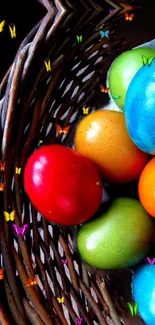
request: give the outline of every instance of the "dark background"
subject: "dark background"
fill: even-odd
[[[0,33],[0,81],[12,62],[20,44],[24,38],[35,24],[46,14],[46,10],[42,6],[37,0],[20,1],[16,0],[12,1],[0,0],[0,22],[5,19],[6,23],[4,27],[4,31]],[[138,0],[137,2],[141,10],[137,13],[135,18],[131,24],[126,24],[125,20],[122,21],[118,30],[118,34],[124,35],[131,45],[135,46],[138,42],[142,43],[150,40],[155,37],[155,0]],[[16,38],[11,39],[8,24],[16,24]],[[105,0],[95,0],[103,7]],[[130,2],[132,5],[133,1],[131,0]]]
[[[15,0],[11,1],[0,0],[0,22],[5,20],[5,24],[3,32],[0,33],[0,81],[11,64],[14,58],[20,44],[25,37],[36,23],[42,19],[46,13],[46,11],[42,5],[36,0],[22,1]],[[9,24],[16,24],[16,38],[11,39],[9,28]]]

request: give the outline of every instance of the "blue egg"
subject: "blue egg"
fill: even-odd
[[[138,311],[140,315],[146,324],[147,325],[155,325],[155,265],[151,265],[147,264],[149,265],[144,265],[138,268],[133,276],[132,283],[132,292],[134,299],[135,303],[138,303]]]
[[[150,154],[155,155],[155,58],[152,62],[149,67],[148,63],[138,70],[131,82],[127,91],[125,102],[125,107],[124,109],[126,125],[128,132],[132,140],[136,145],[138,147],[143,151]]]

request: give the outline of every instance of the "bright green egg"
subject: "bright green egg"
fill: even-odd
[[[113,98],[115,102],[120,109],[124,110],[124,106],[126,94],[130,83],[137,72],[143,65],[143,55],[147,58],[151,57],[155,57],[155,49],[149,48],[145,48],[141,47],[131,50],[127,51],[121,54],[115,59],[110,68],[108,75],[108,82],[110,90],[111,95]]]
[[[111,269],[131,267],[140,262],[148,253],[153,240],[153,233],[154,225],[152,219],[144,209],[138,200],[129,198],[117,198],[112,203],[106,212],[96,219],[82,225],[78,233],[77,240],[77,244],[79,252],[83,260],[88,264],[99,269]]]

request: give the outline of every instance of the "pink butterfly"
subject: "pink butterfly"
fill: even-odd
[[[152,259],[152,260],[148,257],[146,258],[149,264],[153,265],[155,262],[155,258]]]
[[[15,236],[16,236],[20,235],[24,237],[26,234],[28,230],[28,224],[25,224],[21,227],[19,227],[15,224],[13,224],[12,227],[14,231]]]
[[[76,321],[77,325],[82,325],[83,318],[78,319],[80,318],[76,318]]]
[[[109,12],[111,14],[115,11],[110,9]]]
[[[61,259],[63,260],[61,260],[63,264],[67,264],[68,260],[68,258],[65,260]]]

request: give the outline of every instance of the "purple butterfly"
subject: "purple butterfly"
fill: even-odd
[[[76,318],[76,321],[77,325],[82,325],[83,318],[78,319],[80,318]]]
[[[16,236],[20,235],[24,237],[26,234],[28,230],[28,224],[25,224],[21,227],[19,227],[15,224],[13,224],[12,227],[14,231],[15,236]]]
[[[68,258],[65,260],[61,259],[63,260],[61,260],[63,264],[67,264],[68,260]]]
[[[153,265],[155,262],[155,258],[152,259],[152,260],[148,257],[146,258],[149,264]]]
[[[115,11],[110,9],[109,12],[111,14]]]

